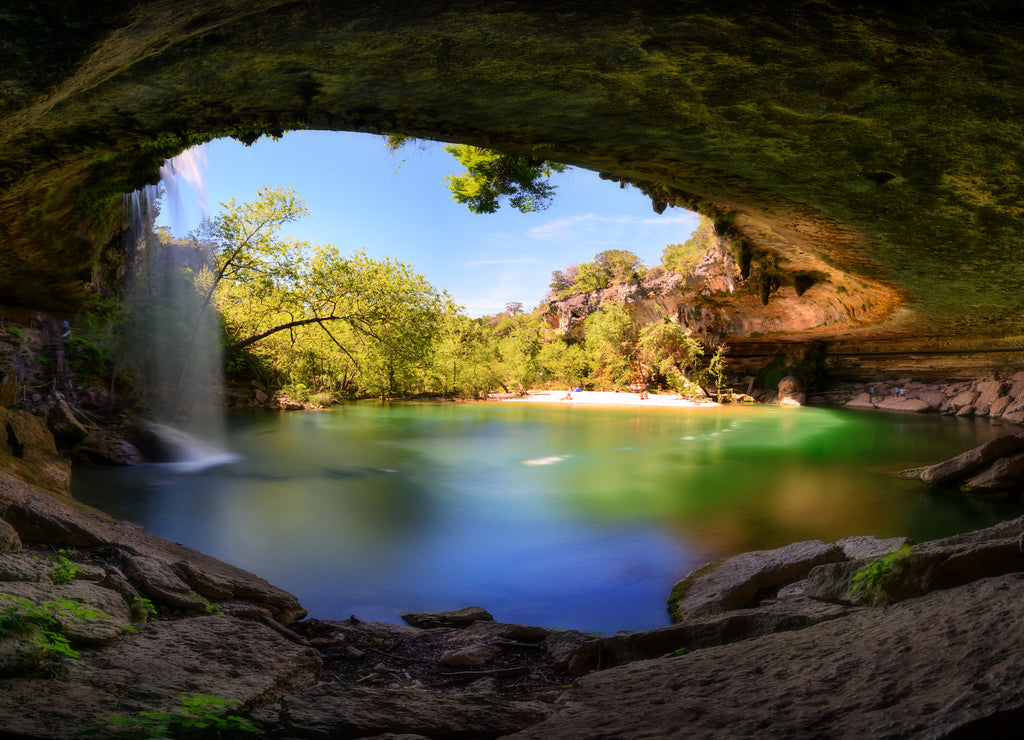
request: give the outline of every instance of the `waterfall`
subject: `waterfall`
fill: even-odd
[[[216,308],[204,304],[203,280],[209,278],[214,263],[211,243],[200,240],[198,228],[188,239],[155,232],[154,224],[161,208],[161,195],[165,193],[169,219],[173,225],[182,220],[184,182],[204,200],[205,152],[197,146],[172,159],[162,166],[160,184],[125,195],[125,292],[131,315],[127,336],[136,366],[136,390],[159,423],[171,426],[199,440],[196,449],[208,455],[209,447],[221,447],[224,437],[224,407],[220,328]],[[204,201],[199,208],[206,214]]]

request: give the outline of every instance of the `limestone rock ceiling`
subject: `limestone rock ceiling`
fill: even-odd
[[[871,319],[883,334],[1024,336],[1024,260],[1019,256],[1024,220],[1024,27],[1016,2],[903,3],[897,11],[837,2],[559,2],[404,2],[346,3],[275,0],[24,0],[0,13],[0,301],[40,308],[74,308],[87,283],[116,273],[122,194],[156,178],[160,161],[194,143],[229,134],[242,139],[295,128],[398,132],[530,153],[657,186],[667,199],[699,205],[724,217],[753,248],[756,260],[772,257],[783,275],[811,271],[834,290],[861,289],[873,308]],[[851,322],[823,328],[826,334],[850,330]]]

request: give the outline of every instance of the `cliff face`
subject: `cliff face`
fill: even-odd
[[[753,266],[776,266],[786,277],[765,310],[741,291],[704,296],[711,303],[736,301],[735,310],[705,305],[700,321],[729,333],[812,331],[844,341],[870,324],[872,338],[980,336],[1012,346],[1024,314],[1024,261],[1018,258],[1024,199],[1024,160],[1020,152],[1024,114],[1024,28],[1015,2],[911,3],[885,9],[869,3],[791,2],[782,7],[740,3],[618,3],[462,2],[298,3],[282,0],[210,0],[201,4],[165,0],[25,0],[4,11],[4,43],[0,53],[0,294],[5,302],[41,308],[75,308],[89,282],[106,280],[118,270],[122,194],[156,179],[160,161],[193,144],[228,134],[244,140],[293,128],[396,132],[531,153],[644,184],[657,203],[699,208],[725,221],[750,251]],[[827,277],[796,298],[791,276],[801,271],[824,272]]]
[[[621,283],[602,290],[576,294],[561,300],[550,301],[543,309],[545,319],[556,332],[571,337],[582,337],[584,320],[606,303],[624,303],[633,321],[640,325],[668,317],[698,335],[714,338],[755,336],[763,334],[792,334],[862,325],[878,319],[886,308],[873,305],[871,291],[855,281],[813,283],[808,286],[784,286],[771,290],[764,304],[756,282],[742,277],[740,267],[727,247],[719,242],[706,253],[691,275],[667,272],[636,283]]]

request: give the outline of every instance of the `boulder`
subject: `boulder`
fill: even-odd
[[[89,465],[114,466],[132,466],[142,464],[146,459],[142,452],[133,444],[119,435],[105,430],[93,432],[87,437],[74,449],[73,456],[75,463]]]
[[[929,467],[921,472],[921,480],[937,486],[953,484],[965,479],[996,459],[1024,450],[1024,434],[1016,434],[997,438],[948,460]]]
[[[148,460],[155,462],[172,462],[187,461],[222,454],[200,440],[180,430],[165,425],[148,422],[140,422],[132,425],[125,431],[134,446],[141,450]]]
[[[976,385],[974,389],[979,395],[972,405],[977,409],[988,408],[994,403],[996,399],[1003,395],[1007,388],[1006,384],[998,380],[989,380],[980,382]]]
[[[380,735],[409,733],[431,737],[459,738],[498,737],[515,732],[545,719],[555,709],[550,705],[534,701],[512,700],[493,694],[465,694],[453,695],[411,688],[384,689],[326,683],[282,699],[279,718],[281,726],[289,736],[309,738],[366,738]]]
[[[995,460],[981,472],[966,480],[961,486],[964,490],[1003,490],[1024,487],[1024,453],[1017,454]]]
[[[1011,398],[1016,398],[1019,396],[1024,395],[1024,372],[1018,372],[1006,379],[1009,386],[1007,393]]]
[[[89,431],[76,416],[62,393],[56,392],[51,395],[49,408],[47,413],[46,422],[54,437],[63,447],[70,447],[84,439],[89,435]]]
[[[915,398],[925,402],[933,409],[938,409],[945,400],[944,394],[939,390],[928,388],[918,389],[907,393],[907,398]]]
[[[990,416],[995,417],[1001,416],[1002,414],[1008,407],[1011,402],[1011,397],[1004,395],[998,397],[991,405],[988,412]]]
[[[978,398],[980,394],[974,391],[964,391],[959,393],[949,400],[948,403],[949,407],[957,411],[964,407],[971,406]]]
[[[924,400],[912,398],[896,396],[888,396],[878,401],[877,408],[891,411],[914,412],[921,412],[931,410],[932,407]]]
[[[778,382],[778,394],[780,399],[784,397],[802,391],[801,386],[797,378],[793,376],[785,376]]]
[[[460,610],[435,613],[410,613],[402,615],[402,619],[412,626],[424,629],[443,627],[464,628],[480,620],[493,621],[493,617],[487,611],[480,607],[466,607]]]
[[[1023,391],[1013,396],[1013,401],[1009,404],[1005,410],[1004,414],[1012,414],[1022,412],[1024,412],[1024,391]]]
[[[875,403],[873,398],[868,392],[862,392],[853,398],[845,404],[846,407],[855,408],[875,408]]]
[[[763,599],[774,595],[781,586],[803,579],[813,567],[825,563],[840,561],[845,557],[841,547],[817,540],[796,543],[773,550],[748,552],[711,564],[691,573],[674,586],[669,602],[675,621],[681,621],[732,610],[754,606]]]
[[[316,650],[294,644],[266,626],[223,616],[148,623],[104,647],[81,650],[82,658],[65,663],[65,676],[60,680],[42,680],[32,677],[4,680],[4,701],[0,702],[0,725],[6,732],[35,737],[69,737],[97,722],[102,727],[110,716],[131,716],[140,711],[169,712],[179,705],[184,694],[214,695],[250,708],[267,704],[316,684],[322,663]]]

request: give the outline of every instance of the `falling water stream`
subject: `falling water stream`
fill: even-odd
[[[206,303],[205,293],[198,285],[213,267],[211,248],[197,239],[171,240],[155,235],[153,225],[161,207],[170,209],[169,221],[180,225],[183,191],[197,192],[202,210],[206,214],[204,199],[205,152],[202,147],[195,147],[166,162],[161,169],[161,183],[125,196],[127,293],[136,330],[132,333],[138,380],[157,421],[195,438],[191,457],[217,456],[224,443],[223,384],[220,355],[221,339],[216,311]]]

